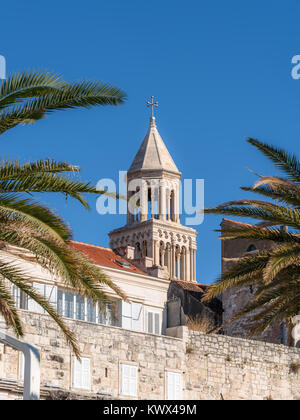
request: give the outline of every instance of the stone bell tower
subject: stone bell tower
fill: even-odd
[[[127,173],[127,195],[128,199],[127,224],[123,227],[110,232],[110,247],[116,252],[125,257],[151,275],[158,277],[188,281],[196,281],[196,233],[194,229],[183,226],[180,222],[180,182],[181,176],[158,131],[153,113],[153,107],[158,105],[153,102],[147,104],[152,107],[152,115],[147,133]]]

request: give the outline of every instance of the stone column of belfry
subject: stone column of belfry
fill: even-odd
[[[175,277],[175,244],[172,240],[171,249],[171,278],[174,279]]]
[[[179,186],[177,183],[175,190],[175,219],[176,223],[180,223],[180,216],[179,195]]]
[[[146,220],[147,220],[148,206],[148,190],[147,183],[144,181],[142,184],[142,188],[140,197],[141,197],[140,201],[141,209],[141,220],[142,222]]]
[[[193,250],[190,246],[190,281],[193,281]]]
[[[194,280],[195,282],[197,278],[196,275],[196,250],[192,251],[194,252]]]
[[[185,280],[189,281],[190,279],[190,252],[188,248],[186,248],[185,263]]]
[[[164,184],[163,181],[160,181],[159,205],[160,220],[166,221],[166,189]]]

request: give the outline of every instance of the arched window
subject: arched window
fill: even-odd
[[[143,242],[143,256],[146,257],[147,257],[147,242],[145,239]]]
[[[175,194],[174,190],[172,190],[170,196],[170,208],[171,220],[174,221],[175,221]]]
[[[137,259],[141,258],[142,254],[141,256],[141,249],[140,244],[138,241],[135,246],[135,259]]]

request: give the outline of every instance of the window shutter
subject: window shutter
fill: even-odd
[[[57,295],[57,310],[59,315],[63,315],[63,291],[59,289],[58,288]]]
[[[137,395],[137,366],[122,364],[122,378],[121,389],[121,393],[126,396],[136,397]]]
[[[166,377],[167,386],[166,387],[166,399],[169,400],[178,400],[182,399],[182,392],[181,375],[180,373],[172,372],[167,372]]]
[[[12,285],[12,295],[17,307],[21,306],[20,305],[20,289],[14,285]]]
[[[181,400],[182,398],[182,389],[181,378],[181,374],[177,373],[174,374],[175,378],[175,382],[174,397],[175,400]]]
[[[28,301],[28,310],[35,312],[42,313],[44,313],[44,311],[39,304],[35,302],[32,298],[29,298]],[[44,284],[34,282],[33,285],[35,291],[44,297],[45,295],[45,288]]]
[[[84,389],[86,390],[90,389],[90,359],[88,358],[81,358],[81,363],[79,362],[75,356],[73,356],[73,387],[79,389]]]
[[[147,315],[147,332],[152,333],[153,333],[153,314],[152,312],[148,312]]]
[[[174,377],[172,372],[167,372],[167,385],[166,389],[167,393],[166,398],[168,400],[174,400]]]
[[[137,367],[135,366],[131,366],[130,371],[130,396],[135,397],[137,396]]]
[[[134,302],[132,302],[132,329],[138,331],[142,331],[142,304]]]
[[[159,313],[155,313],[154,315],[155,319],[155,334],[160,334],[160,317]]]
[[[146,331],[153,334],[160,334],[161,330],[160,325],[160,314],[155,312],[151,312],[149,311],[148,310],[146,320],[147,318],[146,325]]]
[[[79,389],[82,387],[82,371],[80,362],[79,362],[75,356],[73,356],[73,387]]]
[[[90,359],[86,358],[83,358],[82,361],[82,388],[87,390],[90,389]]]
[[[45,285],[45,297],[49,302],[51,304],[54,306],[58,305],[57,304],[57,286],[51,285]]]
[[[122,327],[127,329],[131,329],[132,327],[132,310],[131,303],[122,301]]]
[[[123,364],[122,367],[122,382],[121,391],[123,395],[125,395],[129,396],[130,394],[130,370],[131,366]]]

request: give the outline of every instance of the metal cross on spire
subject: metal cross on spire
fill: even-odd
[[[151,96],[151,102],[147,101],[147,107],[150,107],[151,105],[152,109],[152,117],[154,117],[154,107],[158,107],[158,102],[156,102],[158,101],[154,102],[154,96]]]

